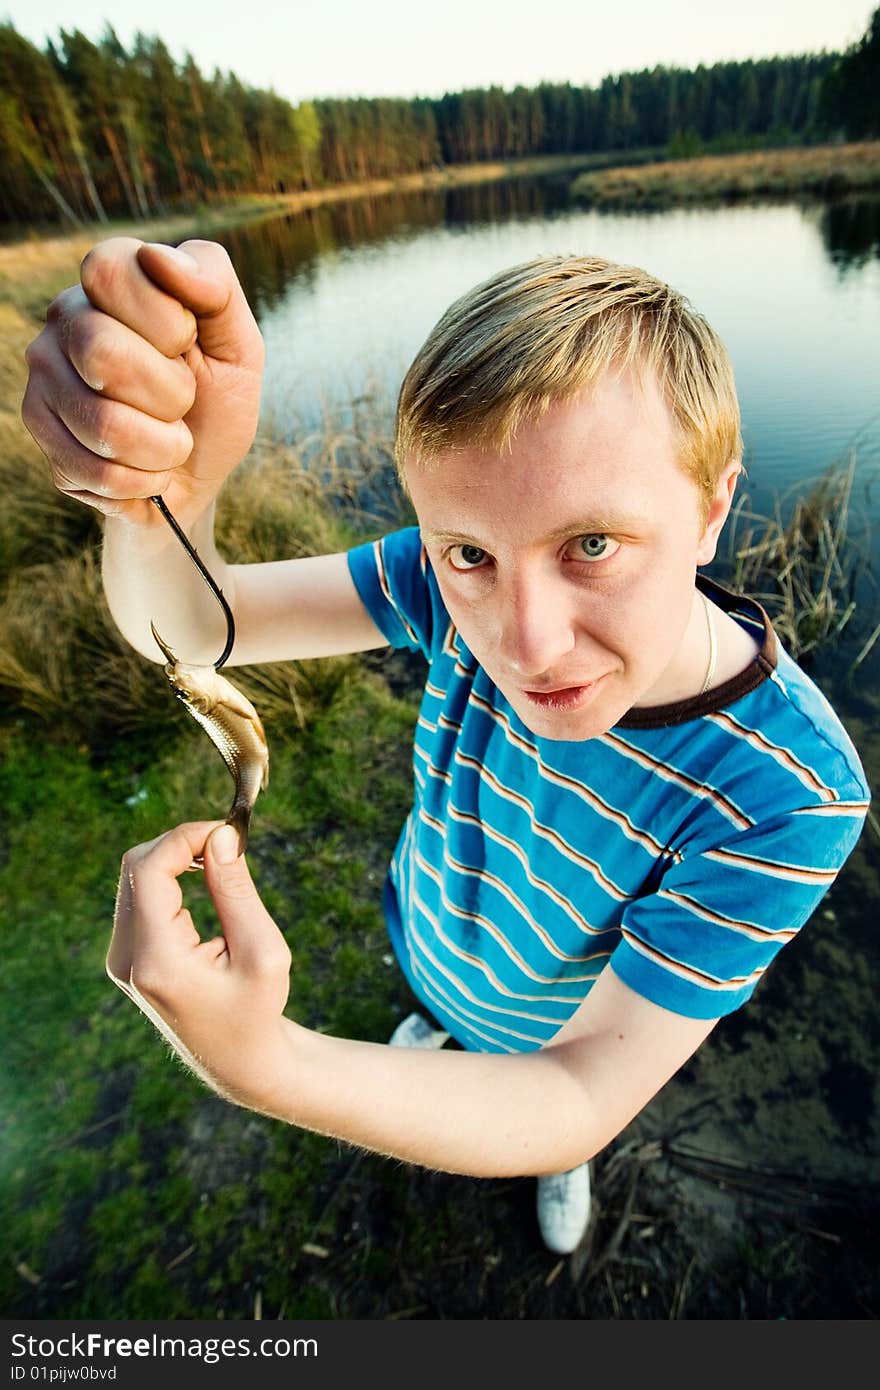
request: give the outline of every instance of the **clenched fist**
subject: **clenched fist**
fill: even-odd
[[[209,502],[252,443],[257,423],[264,352],[261,336],[226,251],[217,244],[193,239],[176,248],[119,237],[100,243],[83,259],[80,285],[62,292],[49,307],[46,326],[27,350],[29,377],[21,417],[50,462],[56,487],[107,514],[149,524],[159,517],[147,499],[160,492],[174,513]]]

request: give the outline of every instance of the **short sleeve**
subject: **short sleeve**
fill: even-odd
[[[359,595],[370,615],[391,646],[429,653],[435,622],[427,562],[418,527],[409,527],[353,549],[347,556],[350,573]]]
[[[613,971],[636,992],[671,1011],[690,1017],[710,1019],[730,1013],[747,1001],[780,949],[796,935],[828,890],[857,841],[868,809],[864,802],[835,802],[793,810],[734,835],[726,842],[690,856],[677,856],[663,875],[659,888],[628,905],[621,923],[622,938],[609,959]]]

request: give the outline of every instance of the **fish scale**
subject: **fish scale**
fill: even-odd
[[[166,658],[165,672],[173,692],[192,716],[207,733],[233,777],[235,785],[234,798],[225,820],[238,831],[240,854],[246,849],[251,815],[259,791],[268,785],[268,748],[264,728],[254,707],[244,694],[212,666],[201,666],[180,662],[151,623],[153,636]]]

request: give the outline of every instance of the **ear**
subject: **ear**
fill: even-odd
[[[696,565],[700,566],[710,563],[715,556],[719,537],[728,516],[733,500],[738,478],[742,470],[740,458],[734,458],[726,466],[719,477],[708,511],[703,532],[698,545]]]

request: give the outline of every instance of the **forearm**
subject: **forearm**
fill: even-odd
[[[155,661],[163,658],[150,633],[151,620],[178,657],[194,664],[214,662],[226,641],[226,623],[219,605],[179,541],[157,510],[155,524],[148,526],[134,525],[120,518],[107,518],[104,530],[102,573],[105,595],[115,623],[126,640],[143,655]],[[219,555],[214,544],[214,501],[203,501],[188,508],[178,508],[176,518],[231,605],[235,602],[232,572]]]
[[[565,1047],[512,1056],[451,1051],[430,1052],[348,1040],[311,1032],[282,1019],[283,1041],[274,1076],[243,1102],[299,1126],[361,1146],[369,1150],[439,1170],[486,1177],[519,1176],[564,1170],[590,1157],[614,1135],[605,1131],[581,1081],[567,1064]]]

